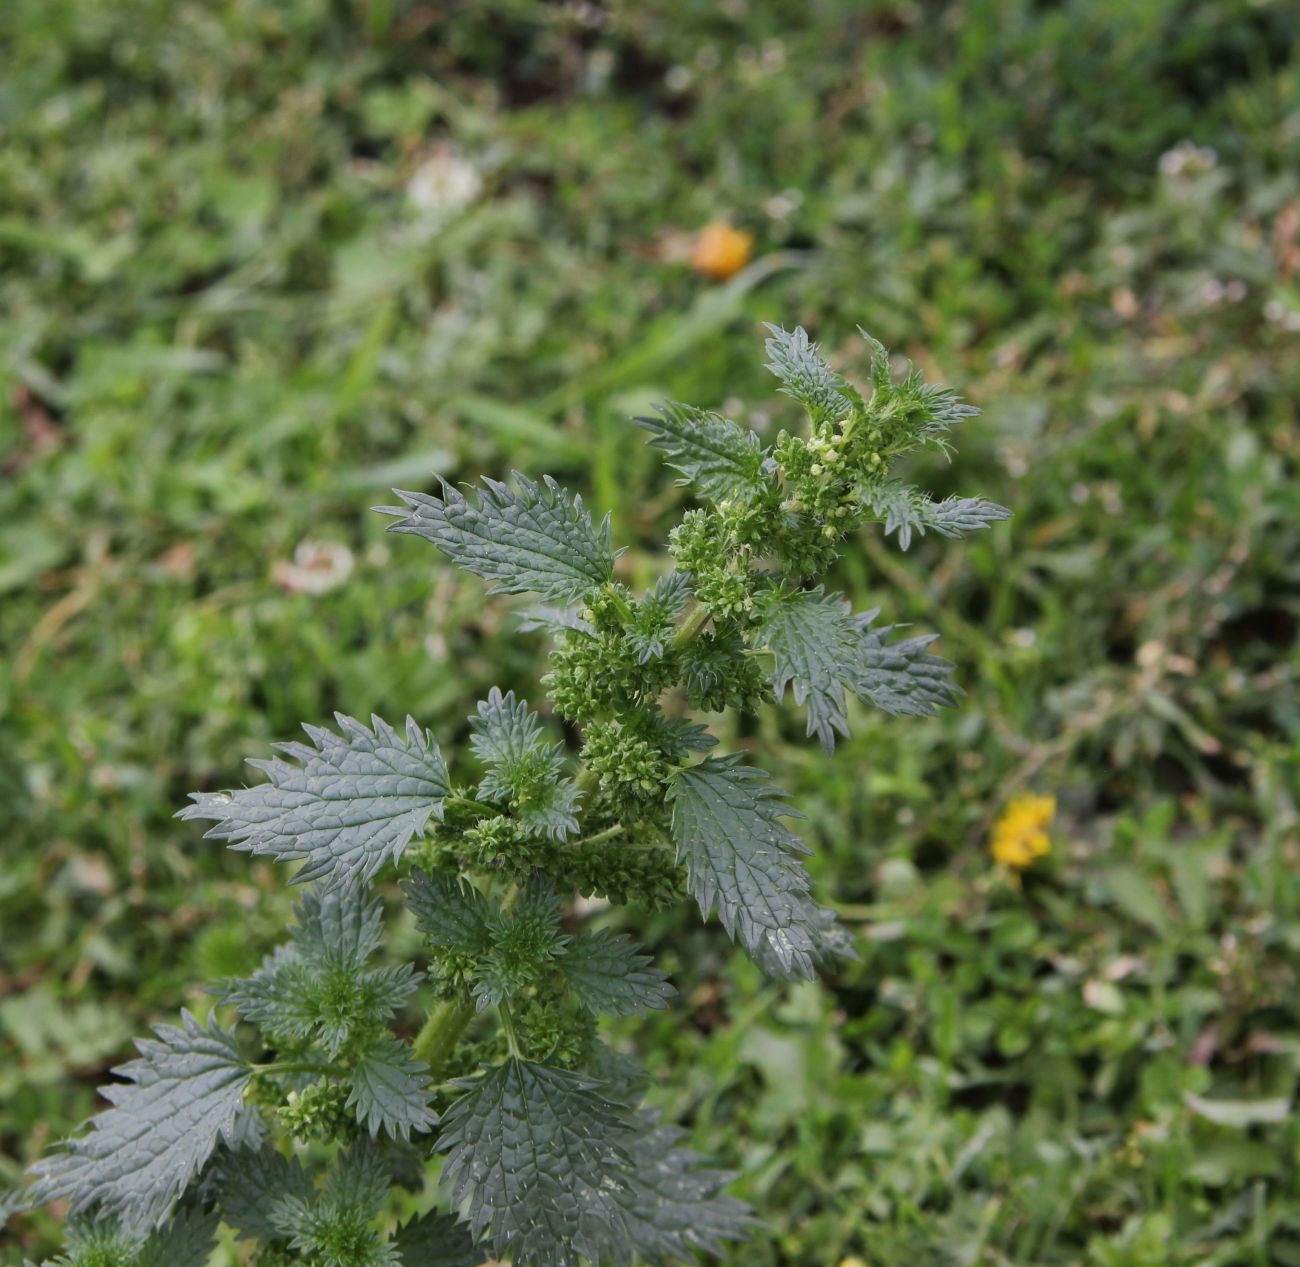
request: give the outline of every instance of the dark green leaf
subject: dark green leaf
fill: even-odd
[[[520,593],[532,591],[550,600],[577,600],[611,578],[615,556],[610,542],[608,517],[598,532],[579,498],[570,495],[547,476],[541,485],[516,472],[513,477],[515,487],[487,478],[476,502],[444,482],[441,497],[396,490],[410,512],[396,507],[377,508],[383,513],[401,517],[388,531],[416,534],[432,541],[458,566],[495,583],[493,592]]]
[[[353,1071],[348,1106],[353,1109],[357,1120],[374,1137],[382,1127],[392,1137],[409,1138],[410,1131],[427,1132],[437,1123],[437,1116],[430,1108],[429,1082],[425,1074],[426,1066],[417,1060],[409,1048],[390,1033],[384,1033],[367,1046]]]
[[[652,1263],[693,1262],[697,1253],[723,1255],[726,1241],[741,1240],[751,1232],[755,1223],[748,1205],[721,1192],[735,1176],[730,1172],[699,1168],[700,1155],[676,1146],[686,1135],[680,1128],[660,1126],[657,1113],[639,1113],[630,1147],[631,1163],[628,1196],[624,1202],[627,1235],[637,1255]],[[610,1249],[614,1258],[625,1258],[615,1243]]]
[[[471,718],[471,749],[490,768],[477,793],[486,800],[505,802],[522,824],[534,833],[561,840],[577,829],[576,811],[581,794],[573,780],[561,774],[563,763],[562,746],[544,738],[539,718],[512,691],[504,695],[494,687]]]
[[[467,1226],[459,1221],[452,1215],[444,1213],[427,1213],[411,1219],[395,1231],[393,1241],[404,1267],[478,1267],[487,1257],[486,1251],[476,1246]]]
[[[467,1220],[476,1239],[487,1237],[497,1256],[509,1256],[518,1267],[571,1267],[581,1257],[596,1258],[626,1223],[624,1204],[628,1199],[627,1129],[618,1105],[602,1096],[593,1081],[573,1073],[513,1058],[474,1081],[444,1115],[440,1142],[448,1154],[443,1173],[454,1203]]]
[[[895,627],[869,628],[878,612],[873,611],[853,617],[861,636],[859,646],[861,659],[852,690],[862,699],[892,714],[924,716],[955,704],[962,694],[951,681],[952,663],[925,652],[938,635],[926,635],[889,642],[885,640]]]
[[[473,958],[487,952],[491,944],[490,909],[483,895],[466,882],[445,872],[429,873],[416,869],[402,886],[415,914],[417,925],[433,948]]]
[[[660,417],[639,417],[635,421],[652,434],[651,445],[665,453],[669,465],[683,474],[683,483],[691,485],[703,496],[715,502],[731,498],[745,499],[763,487],[766,481],[763,471],[765,455],[756,433],[712,412],[674,403],[658,406]]]
[[[815,415],[839,419],[851,413],[852,402],[846,382],[821,359],[817,345],[810,342],[805,330],[800,326],[790,333],[777,326],[767,324],[770,336],[764,344],[768,357],[767,367],[783,384],[782,391],[803,403]]]
[[[297,1159],[287,1159],[276,1149],[265,1145],[259,1149],[222,1152],[216,1164],[216,1187],[223,1220],[242,1237],[268,1243],[281,1235],[270,1214],[276,1200],[282,1197],[297,1198],[307,1203],[313,1194],[311,1180]]]
[[[585,1007],[594,1013],[605,1012],[615,1015],[632,1015],[665,1007],[674,992],[665,975],[650,965],[652,960],[627,935],[618,935],[603,930],[575,938],[559,962],[559,966],[571,988]]]
[[[113,1106],[92,1119],[87,1135],[64,1143],[62,1150],[34,1164],[34,1199],[42,1203],[66,1198],[74,1214],[93,1206],[142,1228],[159,1225],[174,1200],[192,1183],[222,1137],[233,1143],[244,1090],[252,1072],[239,1053],[232,1034],[219,1028],[214,1019],[206,1029],[189,1012],[182,1012],[182,1027],[158,1026],[155,1040],[138,1040],[140,1057],[113,1071],[128,1082],[106,1086],[100,1092]]]
[[[335,883],[370,879],[385,861],[398,858],[413,836],[423,831],[430,816],[441,817],[442,803],[449,790],[447,772],[436,743],[408,717],[405,741],[379,717],[372,718],[373,732],[352,718],[335,714],[342,736],[317,727],[304,726],[315,747],[290,742],[277,747],[299,763],[276,759],[248,763],[270,775],[268,783],[227,793],[192,793],[193,804],[180,812],[180,818],[216,820],[206,837],[230,841],[232,848],[303,864],[294,879],[299,882],[323,878]]]
[[[686,865],[690,889],[706,919],[716,906],[726,931],[756,954],[760,952],[786,976],[812,976],[819,949],[814,930],[810,928],[806,895],[810,880],[798,855],[808,851],[802,841],[779,821],[783,817],[796,816],[762,771],[741,764],[739,756],[713,757],[678,772],[671,790],[672,830],[679,860]]]

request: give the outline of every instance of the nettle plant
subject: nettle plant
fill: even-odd
[[[640,423],[701,501],[669,535],[670,568],[640,597],[618,581],[610,530],[552,480],[485,481],[479,492],[403,493],[390,531],[422,537],[501,593],[537,596],[525,624],[552,640],[545,686],[554,711],[582,737],[572,753],[525,701],[493,689],[469,720],[469,767],[454,780],[432,735],[408,717],[404,728],[343,717],[254,766],[267,780],[229,793],[197,793],[180,817],[214,822],[207,834],[239,850],[293,864],[304,891],[286,941],[248,977],[216,982],[214,1019],[159,1028],[102,1094],[111,1106],[35,1167],[34,1202],[66,1201],[71,1217],[66,1263],[86,1267],[202,1267],[221,1223],[256,1245],[255,1262],[343,1267],[470,1267],[496,1256],[524,1267],[691,1259],[750,1232],[750,1209],[722,1190],[731,1179],[681,1146],[683,1131],[639,1106],[645,1080],[632,1059],[601,1042],[598,1019],[668,1007],[673,987],[629,935],[578,928],[566,907],[575,893],[660,909],[688,894],[775,978],[811,978],[827,958],[853,954],[851,940],[812,896],[793,810],[766,774],[737,753],[715,754],[716,740],[692,712],[752,711],[790,690],[829,755],[846,728],[849,695],[894,714],[926,715],[956,700],[950,665],[927,652],[932,637],[901,638],[817,584],[855,529],[877,521],[905,547],[915,532],[958,536],[1009,513],[980,497],[936,501],[892,475],[896,460],[918,448],[946,449],[950,428],[977,412],[912,370],[899,379],[873,340],[868,398],[827,367],[803,331],[771,329],[768,366],[808,412],[806,434],[781,433],[774,444],[713,412],[674,404]],[[397,878],[429,951],[422,967],[382,960],[384,907],[373,886]],[[394,1226],[398,1208],[415,1209],[436,1164],[446,1204]],[[428,1009],[412,1040],[392,1026],[420,991]]]

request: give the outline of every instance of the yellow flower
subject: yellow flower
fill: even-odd
[[[1047,832],[1055,813],[1055,798],[1051,796],[1024,795],[1013,799],[1007,806],[995,825],[990,842],[990,852],[998,863],[1016,872],[1028,868],[1036,859],[1050,852],[1050,840]]]
[[[750,261],[754,239],[752,234],[737,229],[725,221],[715,221],[707,226],[696,236],[691,253],[691,263],[696,272],[713,280],[725,280],[741,270]]]

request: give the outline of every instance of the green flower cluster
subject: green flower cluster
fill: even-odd
[[[300,1144],[349,1137],[355,1130],[355,1121],[347,1107],[348,1090],[346,1086],[324,1079],[310,1083],[299,1090],[290,1090],[284,1102],[276,1111],[277,1119],[291,1137]]]

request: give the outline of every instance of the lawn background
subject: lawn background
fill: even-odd
[[[808,814],[817,884],[853,924],[864,959],[817,984],[775,988],[691,914],[616,917],[649,938],[683,994],[677,1014],[623,1029],[656,1074],[655,1100],[729,1167],[766,1226],[732,1261],[753,1264],[1300,1264],[1300,1138],[1292,1106],[1300,1054],[1297,629],[1300,625],[1300,429],[1300,11],[1284,0],[1032,0],[437,4],[405,0],[10,0],[0,10],[0,927],[0,1186],[94,1107],[94,1088],[149,1023],[208,1006],[200,981],[246,968],[281,935],[291,899],[282,872],[221,849],[171,817],[190,791],[240,782],[240,761],[332,711],[418,717],[455,754],[472,704],[493,683],[537,696],[542,643],[516,631],[513,608],[367,512],[388,490],[517,469],[555,475],[613,514],[628,580],[649,577],[682,496],[628,418],[661,398],[710,405],[768,432],[796,417],[761,366],[761,322],[803,323],[851,378],[865,365],[859,325],[986,410],[959,435],[956,461],[915,466],[919,483],[1005,502],[1016,518],[963,543],[864,536],[835,579],[856,605],[937,632],[968,694],[958,710],[930,721],[855,714],[855,736],[827,763],[793,708],[721,726],[727,743],[751,745]],[[1057,797],[1052,854],[1016,887],[987,855],[988,828],[1008,799],[1029,791]],[[724,283],[698,276],[683,259],[695,231],[721,217],[755,235],[754,262]],[[288,568],[304,541],[348,547],[351,574],[324,593],[303,591]],[[52,1253],[57,1221],[39,1212],[9,1224],[4,1262]]]

